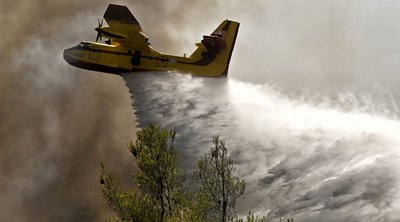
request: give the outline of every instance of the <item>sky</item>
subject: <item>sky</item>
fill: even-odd
[[[128,187],[134,165],[125,144],[134,138],[137,124],[143,124],[150,120],[156,120],[161,124],[181,129],[180,145],[190,148],[181,149],[190,162],[181,161],[181,166],[193,170],[193,160],[204,153],[207,139],[211,132],[223,135],[232,145],[232,154],[237,160],[239,173],[247,176],[253,194],[248,193],[241,210],[246,212],[245,204],[271,217],[293,215],[301,220],[308,221],[331,218],[339,212],[343,216],[342,221],[356,221],[361,218],[383,218],[389,221],[399,219],[393,212],[398,206],[397,150],[398,114],[397,104],[400,96],[397,88],[400,52],[398,18],[400,9],[398,1],[351,0],[317,1],[274,0],[230,1],[226,0],[182,1],[112,1],[128,6],[138,20],[153,46],[160,51],[180,55],[193,51],[201,36],[209,33],[225,18],[239,21],[241,26],[230,68],[229,78],[226,82],[194,79],[179,76],[159,77],[151,75],[140,78],[135,76],[124,78],[82,70],[70,66],[62,60],[62,50],[77,44],[82,40],[94,40],[96,36],[94,29],[110,1],[5,1],[0,2],[2,31],[0,35],[0,105],[0,136],[0,202],[0,220],[29,221],[36,217],[38,221],[98,221],[112,215],[102,198],[98,178],[101,160]],[[173,112],[160,120],[147,105],[146,98],[154,93],[150,88],[137,87],[138,83],[159,85],[164,90],[155,94],[163,111]],[[176,92],[176,108],[166,105],[168,86],[179,87],[184,83],[189,87]],[[199,118],[192,122],[183,116],[202,117],[209,113],[208,118]],[[204,102],[201,95],[217,99]],[[189,100],[195,108],[185,109]],[[360,209],[353,214],[344,214],[350,210]],[[233,129],[242,135],[227,133]],[[136,102],[133,111],[131,96]],[[272,192],[270,187],[281,192]],[[196,137],[200,142],[192,143]]]

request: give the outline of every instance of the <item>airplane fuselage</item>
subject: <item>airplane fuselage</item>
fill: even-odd
[[[70,64],[77,67],[89,70],[117,74],[135,71],[174,71],[210,77],[216,77],[226,74],[227,70],[227,65],[224,61],[217,62],[218,58],[210,56],[204,56],[199,59],[195,59],[188,57],[183,57],[163,54],[153,50],[149,53],[145,53],[141,52],[128,50],[124,48],[119,44],[111,45],[95,42],[84,41],[78,45],[65,50],[63,55],[65,60]]]
[[[107,9],[103,17],[107,22],[109,26],[105,27],[102,26],[103,22],[99,20],[99,26],[95,29],[98,34],[95,42],[84,41],[79,44],[64,51],[63,55],[65,60],[70,64],[77,67],[89,70],[117,74],[138,71],[174,71],[208,77],[226,76],[239,28],[239,23],[234,21],[228,20],[223,21],[211,35],[207,36],[203,36],[201,43],[196,43],[197,49],[189,56],[177,56],[160,53],[151,47],[148,41],[149,38],[144,34],[138,22],[126,6],[110,4]],[[103,37],[109,39],[104,43],[100,43]]]

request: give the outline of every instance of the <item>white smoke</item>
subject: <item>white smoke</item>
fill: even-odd
[[[370,95],[356,95],[349,93],[326,99],[321,95],[318,103],[315,97],[308,99],[304,96],[292,97],[285,96],[277,87],[270,85],[256,85],[229,79],[196,78],[186,75],[167,73],[149,73],[145,74],[126,74],[124,78],[131,93],[139,124],[157,123],[166,128],[175,128],[178,134],[177,145],[181,153],[180,164],[186,170],[191,171],[196,169],[196,160],[208,150],[212,135],[219,135],[226,141],[237,168],[238,174],[247,181],[246,197],[239,203],[240,213],[245,214],[249,211],[265,214],[270,218],[283,217],[294,217],[298,221],[398,221],[400,217],[395,212],[399,210],[399,177],[400,157],[397,151],[400,147],[400,123],[396,118],[395,107],[389,95],[386,105],[378,105]]]

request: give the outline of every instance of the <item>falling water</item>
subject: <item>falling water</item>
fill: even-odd
[[[124,78],[132,96],[133,104],[140,126],[155,122],[166,128],[175,128],[178,134],[177,145],[181,153],[180,166],[190,172],[196,168],[196,160],[205,153],[210,146],[210,140],[213,135],[219,135],[226,141],[237,168],[237,173],[247,181],[246,197],[239,202],[240,213],[245,214],[250,211],[266,215],[270,218],[283,217],[293,217],[300,221],[359,221],[364,220],[381,221],[397,221],[400,217],[394,213],[399,209],[399,193],[397,188],[399,181],[400,157],[397,151],[400,147],[400,122],[392,116],[387,115],[387,110],[392,109],[393,105],[377,106],[378,102],[367,100],[375,97],[366,95],[337,95],[336,100],[321,98],[319,104],[315,98],[293,97],[286,96],[278,87],[271,85],[256,85],[229,79],[198,78],[174,73],[126,74]]]

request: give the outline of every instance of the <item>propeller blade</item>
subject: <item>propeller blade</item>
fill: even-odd
[[[96,42],[98,42],[98,40],[102,41],[102,35],[100,31],[101,26],[102,28],[103,22],[103,17],[101,21],[100,20],[98,17],[98,27],[94,29],[97,31]]]

